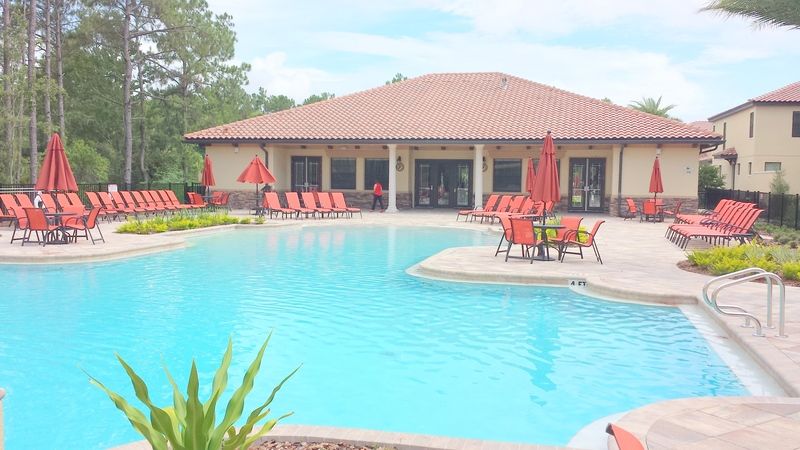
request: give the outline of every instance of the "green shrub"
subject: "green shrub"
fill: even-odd
[[[798,276],[797,270],[800,266],[800,254],[798,250],[783,246],[773,245],[766,246],[755,244],[748,244],[734,247],[714,247],[709,249],[692,251],[688,256],[689,261],[694,265],[708,270],[715,275],[721,275],[752,267],[758,267],[770,272],[781,274],[784,278],[793,279]]]
[[[240,387],[234,392],[229,400],[222,420],[218,422],[216,415],[217,404],[227,385],[228,371],[232,357],[232,343],[230,339],[220,365],[214,376],[210,397],[203,403],[199,397],[199,378],[196,365],[193,359],[185,398],[168,369],[164,368],[167,378],[173,389],[173,405],[162,408],[155,405],[150,398],[147,385],[117,353],[117,358],[131,380],[137,398],[149,410],[149,421],[145,413],[131,405],[127,400],[89,375],[90,382],[104,391],[119,410],[123,412],[136,431],[143,435],[154,450],[210,450],[247,449],[256,440],[271,430],[278,421],[293,413],[289,413],[274,419],[265,420],[270,411],[268,407],[281,387],[299,368],[295,369],[276,386],[269,397],[249,414],[245,423],[237,430],[235,424],[242,414],[246,397],[252,389],[271,335],[265,341],[244,375]],[[262,428],[253,433],[254,427],[263,422]]]
[[[257,224],[261,224],[265,223],[265,217],[263,216],[257,216],[255,219],[255,223]]]
[[[143,220],[130,220],[117,228],[117,232],[121,233],[140,234],[151,234],[172,231],[186,230],[239,223],[239,219],[226,214],[214,213],[204,213],[193,216],[183,215],[176,215],[169,217],[159,217]]]
[[[251,219],[249,218],[243,218],[239,220],[239,224],[249,224],[251,223]]]

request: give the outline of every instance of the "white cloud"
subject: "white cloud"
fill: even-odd
[[[252,68],[249,75],[251,90],[255,91],[260,87],[264,87],[270,95],[286,95],[298,101],[302,101],[312,93],[317,92],[316,86],[329,82],[335,78],[322,70],[314,68],[293,67],[287,66],[287,55],[283,52],[273,52],[264,57],[255,59],[250,62]]]

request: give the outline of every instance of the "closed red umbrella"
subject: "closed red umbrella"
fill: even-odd
[[[560,202],[560,197],[559,178],[555,155],[555,146],[550,131],[548,131],[543,144],[537,172],[531,196],[534,201],[549,202]]]
[[[654,193],[654,200],[658,193],[663,193],[664,190],[662,180],[660,166],[660,161],[657,155],[654,161],[652,170],[651,175],[649,187],[649,192]]]
[[[259,195],[258,185],[261,184],[272,183],[277,182],[275,178],[263,163],[257,155],[256,155],[237,179],[238,182],[254,183],[256,184],[256,209],[258,212],[259,206]]]
[[[533,194],[535,180],[535,171],[534,167],[533,158],[530,158],[528,165],[526,179],[526,186],[525,190],[529,193],[532,198]]]
[[[212,161],[209,156],[205,155],[204,161],[204,165],[201,178],[201,185],[208,187],[216,185],[213,173]]]
[[[44,160],[35,186],[36,190],[45,191],[78,191],[78,187],[65,152],[60,138],[58,134],[54,133],[51,137],[48,143]]]

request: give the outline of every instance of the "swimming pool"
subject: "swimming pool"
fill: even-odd
[[[287,422],[564,445],[575,432],[594,419],[663,399],[689,396],[746,394],[740,382],[678,309],[601,301],[559,288],[436,282],[409,276],[405,269],[446,247],[495,244],[495,237],[472,231],[434,228],[339,226],[245,230],[196,238],[190,248],[116,262],[55,266],[0,266],[0,285],[5,287],[0,306],[0,385],[10,391],[4,401],[7,449],[46,448],[96,449],[140,439],[103,393],[88,383],[81,367],[114,389],[130,394],[129,383],[112,355],[118,351],[150,384],[158,404],[172,402],[161,367],[163,358],[183,386],[193,356],[198,360],[201,379],[210,382],[229,335],[233,337],[235,354],[229,383],[235,387],[258,346],[271,329],[275,333],[251,399],[262,399],[279,379],[300,363],[304,366],[279,394],[273,412],[296,411]]]

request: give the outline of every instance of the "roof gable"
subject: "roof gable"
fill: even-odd
[[[744,103],[729,109],[710,117],[708,121],[715,121],[747,109],[758,104],[800,103],[800,81],[798,81],[762,95],[753,98]]]
[[[398,142],[443,141],[539,141],[550,129],[556,139],[584,141],[601,140],[681,140],[701,142],[720,140],[720,135],[673,120],[648,114],[502,73],[485,73],[447,73],[431,74],[307,105],[186,134],[186,141],[225,141],[248,140],[279,141],[374,141]]]

